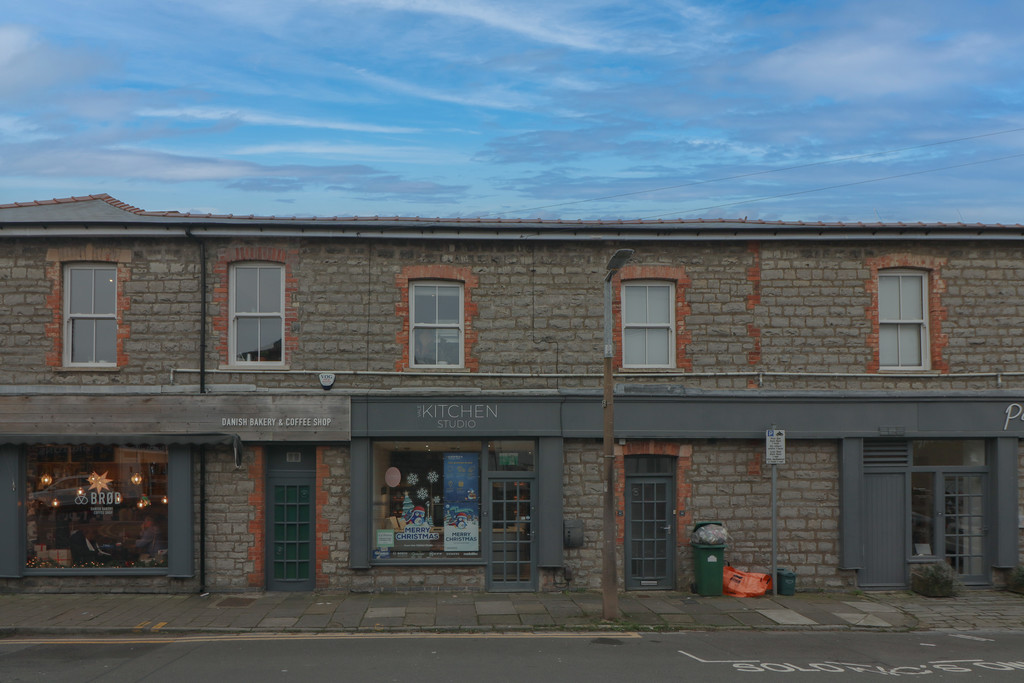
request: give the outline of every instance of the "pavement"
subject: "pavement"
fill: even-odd
[[[906,592],[807,593],[749,598],[726,596],[704,597],[682,592],[631,592],[619,594],[620,619],[603,621],[600,592],[525,593],[421,592],[385,593],[297,593],[275,592],[216,594],[127,594],[66,593],[56,594],[0,594],[0,637],[138,634],[157,635],[257,633],[420,632],[645,631],[717,630],[864,630],[887,631],[941,630],[1024,630],[1024,595],[1005,591],[977,590],[952,598],[929,598]]]

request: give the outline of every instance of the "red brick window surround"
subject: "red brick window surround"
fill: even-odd
[[[677,544],[688,544],[689,540],[688,528],[692,521],[692,514],[689,508],[689,504],[692,494],[692,485],[689,480],[689,474],[692,468],[692,445],[669,441],[645,440],[638,440],[615,446],[615,483],[614,487],[616,506],[617,541],[619,545],[624,544],[626,494],[625,489],[625,457],[643,455],[657,455],[675,457],[675,504],[676,534]]]
[[[51,344],[47,351],[46,365],[57,369],[112,370],[126,366],[129,360],[124,347],[130,333],[130,327],[125,321],[131,302],[125,291],[131,276],[131,251],[126,249],[101,249],[87,245],[82,247],[53,248],[47,251],[46,278],[50,281],[51,289],[46,301],[53,314],[45,329]],[[73,312],[71,304],[70,276],[73,269],[76,278],[104,272],[114,269],[114,282],[107,287],[99,286],[84,293],[86,308],[96,308],[83,313],[81,300],[77,297]],[[95,351],[72,359],[72,317],[76,320],[76,333],[91,338],[93,329],[98,331],[97,340],[108,338],[105,329],[113,324],[113,349],[109,354],[101,348],[106,345],[100,340]]]
[[[437,369],[443,366],[418,364],[414,362],[415,351],[412,347],[412,330],[414,326],[411,317],[413,307],[411,299],[417,284],[429,285],[461,284],[462,306],[462,364],[450,367],[475,371],[479,370],[479,360],[471,354],[479,336],[474,327],[474,321],[477,315],[477,307],[473,299],[473,293],[478,285],[478,279],[468,267],[460,267],[449,265],[438,264],[422,266],[406,266],[396,277],[396,285],[399,291],[398,300],[396,304],[396,314],[401,324],[395,338],[401,353],[395,364],[396,371],[403,371],[419,367]]]
[[[948,342],[948,335],[942,333],[942,323],[947,319],[947,310],[942,304],[942,297],[946,290],[946,284],[941,275],[941,269],[947,263],[944,258],[906,254],[893,254],[867,259],[866,263],[871,275],[865,283],[865,288],[871,299],[866,313],[872,327],[867,339],[872,355],[866,369],[869,373],[883,370],[900,369],[896,366],[881,366],[880,341],[881,330],[879,300],[879,275],[920,272],[927,290],[924,294],[924,320],[926,339],[922,367],[907,370],[949,372],[949,367],[943,355]]]
[[[691,336],[685,325],[685,320],[692,310],[686,300],[686,292],[691,283],[683,267],[661,266],[626,266],[618,272],[613,280],[613,295],[612,308],[615,355],[614,362],[617,367],[624,368],[623,345],[623,302],[624,286],[631,284],[656,283],[661,282],[671,285],[674,295],[672,303],[673,311],[670,367],[692,371],[692,360],[686,354],[686,349],[691,340]],[[624,367],[643,368],[642,363]],[[665,365],[657,366],[651,365],[652,370]]]
[[[212,302],[215,312],[212,321],[217,356],[222,364],[226,366],[257,370],[261,368],[276,369],[288,366],[297,350],[298,340],[293,332],[298,320],[295,298],[298,289],[294,266],[298,257],[298,251],[271,247],[231,247],[220,251],[212,268]],[[280,360],[254,360],[250,362],[237,362],[232,351],[232,271],[236,266],[281,266],[283,277],[283,324]]]

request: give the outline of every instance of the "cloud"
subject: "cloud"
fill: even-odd
[[[13,24],[0,24],[0,96],[6,99],[8,105],[20,94],[44,91],[55,84],[71,82],[82,76],[93,72],[101,66],[100,61],[92,55],[53,47],[39,38],[37,31],[25,26]]]
[[[247,124],[251,125],[336,130],[371,133],[406,134],[421,132],[418,128],[347,122],[334,120],[313,119],[307,117],[276,115],[230,108],[205,107],[191,106],[193,107],[146,108],[135,112],[138,116],[192,121],[196,120]]]
[[[880,18],[868,25],[852,28],[838,27],[834,33],[823,34],[777,49],[754,61],[747,75],[752,80],[789,88],[804,96],[811,94],[843,101],[898,95],[905,98],[970,86],[978,78],[987,78],[986,69],[999,60],[998,55],[1007,53],[1007,47],[999,37],[990,33],[965,30],[934,35],[920,21],[902,21],[892,18]]]
[[[88,180],[93,183],[111,178],[132,178],[134,182],[152,182],[173,183],[198,182],[219,183],[228,188],[262,192],[288,192],[309,188],[344,189],[369,195],[400,195],[406,198],[430,201],[461,196],[467,189],[463,186],[405,178],[361,164],[341,165],[268,164],[156,152],[141,149],[84,147],[72,149],[59,145],[40,144],[0,146],[0,175],[14,178],[23,174],[54,179],[72,178]]]

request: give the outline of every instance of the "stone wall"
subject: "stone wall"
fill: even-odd
[[[786,464],[777,466],[777,565],[797,572],[800,589],[837,589],[855,586],[855,574],[839,569],[839,517],[838,454],[834,441],[789,441],[786,445]],[[771,573],[771,467],[764,464],[764,441],[738,441],[697,441],[693,443],[691,482],[693,490],[688,510],[694,521],[723,521],[732,537],[725,554],[725,560],[737,569]],[[687,547],[683,554],[684,569],[692,572],[692,554]]]
[[[848,389],[996,389],[996,378],[947,377],[972,371],[1014,373],[1024,367],[1024,352],[1005,331],[1024,326],[1024,248],[1013,245],[877,243],[798,244],[777,242],[729,243],[643,245],[615,283],[660,273],[677,284],[677,372],[643,379],[650,383],[678,383],[683,376],[689,386],[709,388]],[[221,373],[208,380],[273,388],[309,388],[316,381],[305,375],[255,372],[232,367],[227,356],[228,266],[247,259],[280,258],[288,270],[286,349],[288,370],[369,372],[381,375],[339,375],[337,388],[433,387],[520,388],[598,387],[601,373],[602,279],[609,248],[599,244],[570,242],[520,243],[266,239],[255,249],[228,239],[208,239],[207,367]],[[199,362],[200,268],[197,243],[184,240],[62,240],[59,248],[47,240],[7,240],[0,261],[0,306],[13,314],[0,321],[0,342],[5,354],[0,380],[5,385],[135,385],[153,387],[170,382],[194,386]],[[117,262],[122,293],[123,354],[117,370],[68,370],[59,366],[62,264],[81,260]],[[472,307],[469,373],[394,372],[407,353],[407,274],[432,268],[465,275]],[[877,297],[873,291],[878,270],[887,267],[911,267],[931,270],[932,365],[940,377],[871,378],[877,370]],[[1024,386],[1023,378],[1004,375],[1001,387]],[[531,377],[488,377],[482,373],[535,374]]]

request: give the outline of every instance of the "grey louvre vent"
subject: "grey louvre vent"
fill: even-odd
[[[863,460],[864,466],[905,466],[909,464],[910,450],[910,441],[903,439],[865,439],[863,450]]]

